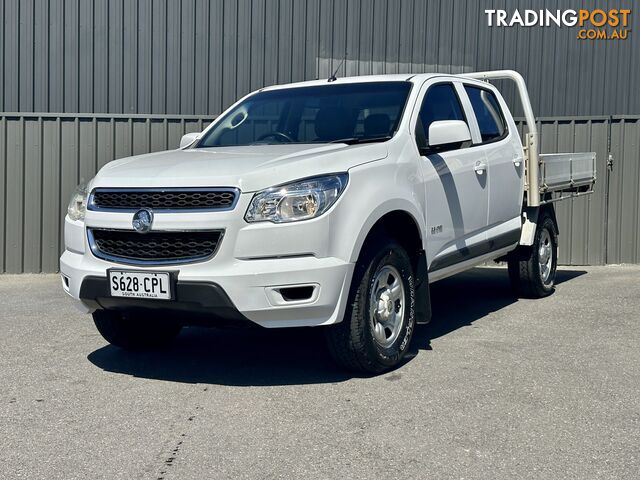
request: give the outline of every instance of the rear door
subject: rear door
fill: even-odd
[[[523,191],[523,178],[524,166],[519,138],[515,133],[515,124],[511,129],[506,118],[512,118],[505,105],[501,105],[501,98],[487,87],[474,84],[464,83],[464,89],[472,108],[480,136],[479,143],[475,143],[473,147],[481,147],[486,158],[487,168],[487,179],[489,186],[488,219],[488,239],[492,241],[495,237],[520,228],[520,219]],[[506,116],[503,111],[508,111]]]
[[[481,149],[471,148],[471,142],[454,145],[448,145],[431,150],[428,146],[428,130],[432,122],[442,120],[461,120],[467,122],[465,111],[460,98],[464,91],[461,83],[453,79],[441,80],[436,79],[428,81],[423,87],[420,108],[414,126],[415,142],[421,157],[421,166],[425,183],[425,195],[427,231],[427,257],[432,271],[442,269],[471,258],[476,246],[485,241],[488,216],[488,194],[486,170],[481,169],[485,164],[485,158]],[[472,130],[472,138],[477,139],[477,131]]]

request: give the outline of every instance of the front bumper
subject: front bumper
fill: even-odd
[[[88,211],[84,222],[76,222],[67,217],[65,221],[65,251],[60,260],[60,271],[64,277],[63,286],[82,311],[88,313],[98,308],[112,308],[114,303],[82,297],[81,290],[86,279],[94,277],[106,279],[108,268],[166,271],[177,272],[177,282],[191,282],[217,285],[227,297],[240,315],[264,327],[287,327],[327,325],[341,321],[355,264],[332,255],[329,249],[330,214],[311,220],[278,225],[267,222],[247,224],[238,212],[245,212],[252,194],[242,194],[235,210],[212,213],[156,213],[154,220],[154,230],[162,231],[181,230],[224,230],[224,237],[215,255],[209,259],[190,264],[158,266],[130,266],[101,259],[92,254],[88,242],[86,228],[131,229],[132,214]],[[315,285],[315,291],[311,298],[301,301],[285,299],[273,292],[276,288],[297,285]],[[219,308],[208,306],[212,316],[221,314]],[[169,302],[158,300],[169,309]]]
[[[242,316],[264,327],[289,327],[326,325],[339,322],[342,318],[354,265],[331,257],[324,258],[306,257],[247,260],[234,260],[217,264],[214,269],[208,262],[182,266],[154,267],[148,270],[177,271],[178,285],[189,283],[208,285],[214,284],[230,303],[218,305],[205,298],[199,301],[182,302],[179,295],[175,303],[161,301],[135,300],[105,300],[104,289],[99,295],[87,285],[106,282],[108,268],[126,269],[128,266],[107,262],[96,258],[90,253],[81,254],[66,250],[61,258],[60,269],[68,284],[65,289],[69,295],[75,299],[78,307],[87,313],[99,308],[122,308],[134,306],[145,308],[157,305],[167,309],[190,310],[194,313],[205,314],[209,311],[213,317],[234,318],[233,309]],[[308,300],[274,301],[273,290],[281,287],[317,284],[317,295]],[[201,294],[206,295],[206,289]]]

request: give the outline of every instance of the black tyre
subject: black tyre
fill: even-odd
[[[397,366],[407,351],[411,340],[415,325],[415,280],[410,259],[406,251],[396,242],[389,240],[383,240],[369,244],[362,253],[355,270],[344,320],[326,329],[327,342],[333,358],[341,365],[351,370],[372,373],[379,373]]]
[[[179,323],[171,319],[149,314],[138,313],[132,314],[127,312],[104,310],[98,310],[93,313],[93,320],[98,330],[105,340],[115,346],[128,350],[141,350],[158,348],[167,345],[179,334],[181,327]]]
[[[519,247],[516,251],[509,255],[508,262],[509,275],[512,287],[517,295],[526,298],[541,298],[550,295],[555,290],[555,280],[557,264],[558,246],[557,228],[552,216],[543,213],[539,220],[535,236],[534,244],[530,247]]]

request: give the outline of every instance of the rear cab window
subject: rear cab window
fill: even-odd
[[[505,118],[494,93],[484,88],[466,85],[464,87],[473,109],[479,127],[482,143],[487,143],[499,140],[505,137],[508,132]]]

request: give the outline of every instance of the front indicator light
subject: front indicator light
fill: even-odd
[[[85,184],[80,184],[75,190],[71,197],[68,207],[68,215],[72,220],[76,221],[80,220],[84,220],[87,204],[87,188]]]

